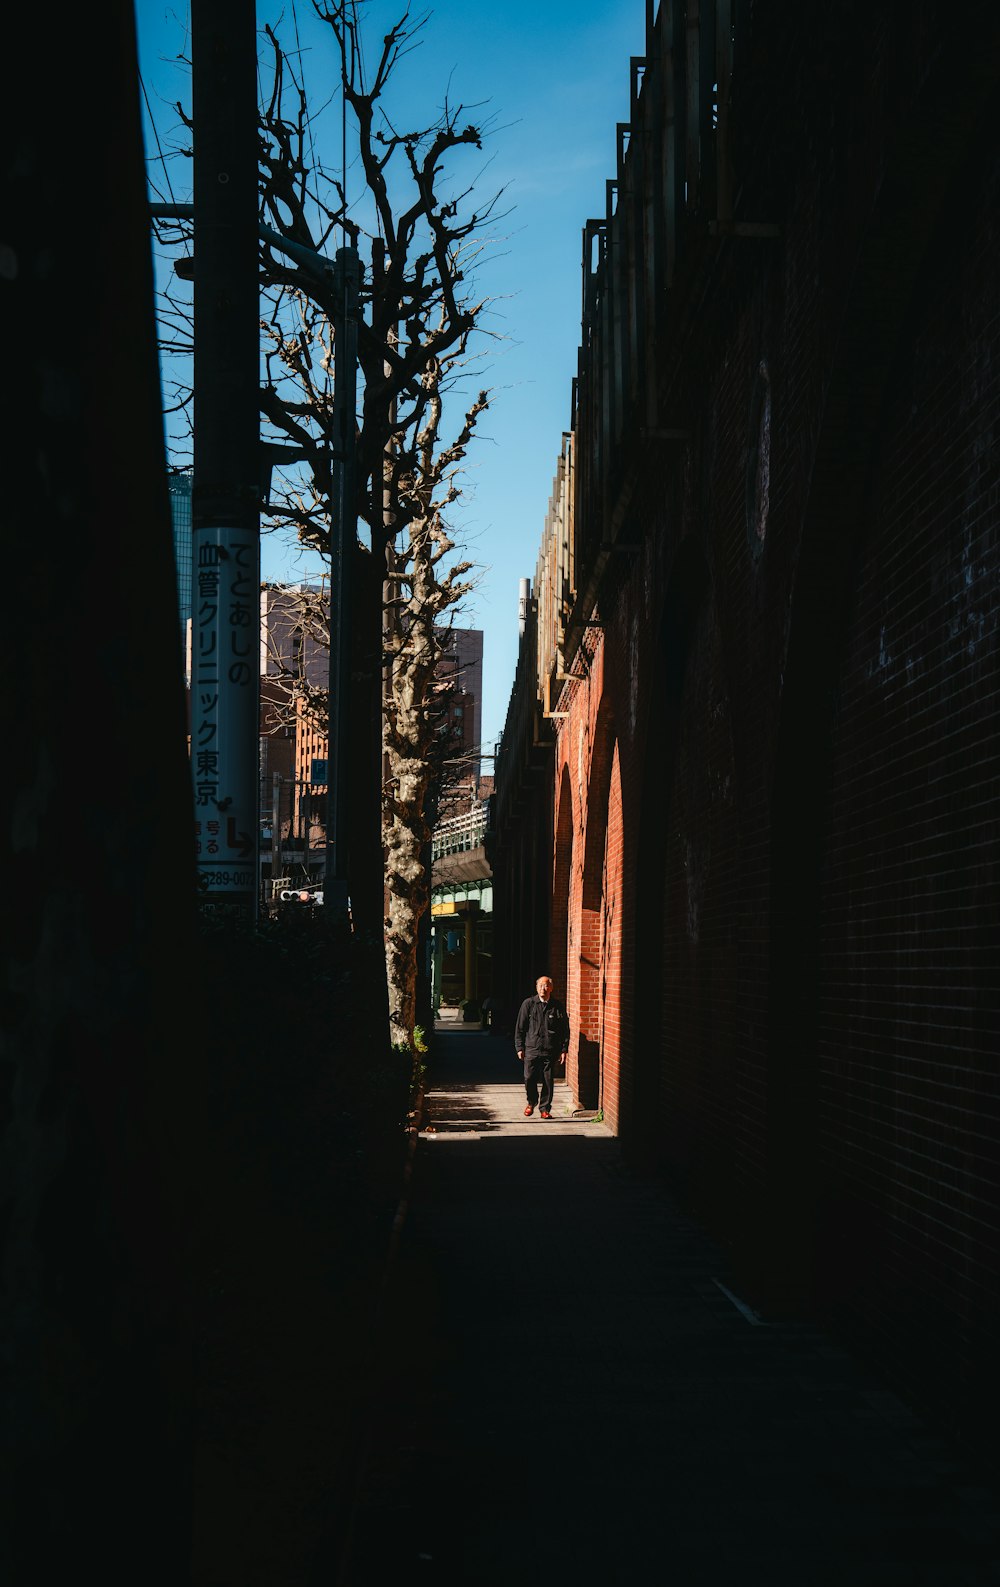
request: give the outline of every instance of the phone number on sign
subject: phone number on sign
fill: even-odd
[[[247,889],[253,887],[253,873],[249,870],[212,870],[204,869],[201,873],[202,886],[209,889]]]

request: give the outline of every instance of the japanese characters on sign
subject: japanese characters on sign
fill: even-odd
[[[194,576],[192,634],[192,726],[191,759],[195,801],[196,855],[203,889],[212,892],[242,892],[256,887],[257,782],[259,630],[259,545],[251,531],[212,526],[194,530]]]

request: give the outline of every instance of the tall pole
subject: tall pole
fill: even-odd
[[[259,332],[256,41],[254,0],[192,0],[195,261],[194,394],[195,430],[193,500],[192,752],[198,871],[203,897],[255,916],[257,908],[260,540],[259,535]]]
[[[323,907],[345,917],[348,909],[348,691],[350,676],[351,572],[357,534],[356,435],[358,323],[361,264],[355,248],[342,247],[335,256],[335,346],[334,431],[336,446],[331,553],[329,688],[328,839]]]
[[[272,882],[270,903],[275,907],[278,901],[277,883],[282,874],[281,803],[281,791],[282,779],[280,774],[274,773],[272,785],[272,823],[271,860]]]
[[[467,897],[466,901],[464,950],[465,1000],[474,1001],[477,995],[477,940],[478,904]]]

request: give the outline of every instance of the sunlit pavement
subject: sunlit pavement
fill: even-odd
[[[417,1149],[412,1198],[385,1308],[383,1363],[345,1581],[358,1586],[396,1577],[486,1587],[531,1583],[668,1583],[684,1587],[727,1581],[794,1587],[987,1587],[1000,1581],[1000,1507],[996,1475],[978,1469],[921,1424],[899,1399],[835,1344],[807,1328],[766,1326],[735,1295],[724,1257],[658,1186],[623,1169],[617,1144],[603,1124],[573,1115],[569,1091],[558,1087],[551,1121],[524,1118],[522,1074],[509,1038],[457,1027],[438,1033],[430,1080],[429,1123]]]
[[[538,1129],[569,1125],[574,1135],[609,1140],[611,1134],[602,1123],[596,1123],[593,1110],[578,1110],[565,1079],[556,1078],[551,1121],[541,1120],[537,1110],[530,1119],[523,1116],[526,1099],[523,1083],[523,1067],[514,1050],[512,1040],[475,1027],[465,1031],[460,1024],[437,1023],[436,1030],[442,1054],[432,1073],[425,1138],[435,1135],[445,1140],[502,1131],[505,1137],[521,1134],[536,1137]]]

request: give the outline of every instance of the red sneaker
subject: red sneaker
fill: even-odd
[[[544,1119],[549,1119],[552,1117],[551,1112],[544,1109],[540,1111],[540,1117]]]
[[[533,1105],[527,1104],[524,1110],[524,1117],[529,1117],[533,1115],[534,1109]]]

